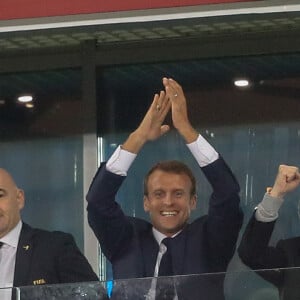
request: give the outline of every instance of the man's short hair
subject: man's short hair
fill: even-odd
[[[196,195],[196,180],[191,170],[188,166],[181,162],[176,160],[171,160],[169,161],[163,161],[159,162],[156,164],[149,170],[144,179],[144,195],[147,196],[148,194],[148,182],[149,178],[154,171],[159,170],[169,173],[178,174],[184,174],[188,176],[191,182],[191,187],[190,194],[191,196]]]

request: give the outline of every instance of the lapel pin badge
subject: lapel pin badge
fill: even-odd
[[[46,283],[45,279],[38,279],[33,281],[33,285],[41,285]]]
[[[23,245],[23,249],[26,251],[29,250],[30,246],[28,245]]]

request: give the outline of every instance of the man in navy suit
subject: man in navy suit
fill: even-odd
[[[103,252],[112,265],[114,279],[146,277],[156,277],[160,275],[160,262],[164,260],[164,256],[167,251],[171,252],[171,270],[163,275],[175,275],[196,274],[216,272],[225,272],[229,262],[234,253],[237,238],[242,222],[242,214],[239,207],[239,186],[234,176],[224,161],[215,150],[191,125],[188,117],[186,100],[181,86],[173,79],[163,78],[163,83],[165,90],[155,95],[152,103],[143,120],[136,130],[130,134],[125,143],[118,148],[106,164],[102,164],[94,178],[87,195],[89,223],[99,241]],[[169,125],[163,125],[165,117],[171,109],[173,126],[183,138],[213,188],[213,192],[211,196],[208,215],[197,219],[193,223],[188,223],[191,211],[195,209],[197,200],[194,176],[188,167],[179,161],[170,161],[158,163],[149,172],[145,179],[144,188],[144,210],[150,214],[151,223],[141,219],[126,216],[115,201],[115,196],[127,174],[128,169],[143,146],[149,141],[153,141],[169,131]],[[202,284],[197,281],[189,281],[176,287],[176,293],[169,297],[163,296],[159,299],[194,299],[201,299],[201,292],[204,299],[222,299],[224,274],[216,276],[205,282],[205,277],[201,278]],[[142,298],[153,299],[158,290],[151,294],[151,288],[148,295],[135,295],[135,299]],[[171,237],[170,245],[166,247],[162,242],[165,237]]]
[[[62,283],[68,283],[88,281],[97,281],[98,277],[93,271],[87,260],[82,254],[76,245],[73,237],[69,234],[61,232],[51,232],[33,228],[21,221],[20,212],[24,206],[25,198],[23,190],[19,189],[11,175],[5,169],[0,169],[0,274],[0,288],[16,286],[38,285]],[[7,296],[0,294],[1,300],[10,298],[7,292]]]

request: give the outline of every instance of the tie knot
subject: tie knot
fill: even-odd
[[[168,238],[164,238],[162,241],[162,242],[167,248],[168,250],[168,248],[171,244],[171,242],[172,238],[166,237]]]

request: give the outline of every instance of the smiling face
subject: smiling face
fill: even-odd
[[[192,184],[189,176],[184,173],[179,173],[168,172],[157,169],[158,170],[153,171],[148,178],[147,185],[147,193],[144,197],[144,210],[149,213],[151,221],[155,229],[168,236],[172,236],[184,227],[190,216],[191,210],[196,209],[196,198],[195,194],[191,193],[192,188]]]
[[[22,190],[18,189],[12,178],[4,169],[0,169],[0,239],[4,236],[9,232],[16,226],[20,219],[20,211],[24,206],[24,194]]]

